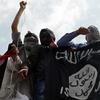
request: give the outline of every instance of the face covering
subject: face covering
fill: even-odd
[[[25,50],[27,55],[29,55],[30,52],[33,47],[33,46],[37,44],[35,37],[31,36],[32,37],[26,37],[24,40],[24,44]]]

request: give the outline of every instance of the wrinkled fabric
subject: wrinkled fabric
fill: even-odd
[[[12,61],[14,60],[10,57],[8,58],[7,65],[6,67],[4,76],[0,92],[0,100],[29,100],[29,99],[26,95],[22,94],[23,93],[19,91],[19,87],[20,89],[19,84],[21,84],[22,86],[21,80],[23,79],[18,78],[18,76],[17,72],[20,68],[22,66],[20,66],[22,62],[20,58],[17,56],[17,60],[16,61]]]
[[[18,33],[12,33],[12,39],[14,43],[15,43],[19,50],[19,57],[20,57],[22,61],[22,65],[21,68],[25,68],[28,69],[27,62],[26,54],[24,44],[22,44],[22,41],[20,36],[20,32],[16,32]],[[19,92],[29,97],[30,98],[31,98],[30,93],[30,89],[31,91],[30,86],[29,79],[27,76],[25,80],[20,80],[20,83],[22,84],[18,84],[19,86],[17,87],[19,87],[18,91],[21,91]]]

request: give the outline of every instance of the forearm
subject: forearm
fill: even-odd
[[[57,43],[58,47],[65,46],[66,46],[70,43],[68,42],[72,42],[70,41],[79,35],[77,32],[78,31],[75,31],[71,33],[66,33],[60,40],[59,39]]]
[[[14,19],[11,27],[12,29],[12,33],[18,32],[18,26],[20,18],[24,10],[25,9],[22,9],[20,8]]]

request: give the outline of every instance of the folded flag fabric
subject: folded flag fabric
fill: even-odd
[[[45,95],[46,99],[44,100],[97,100],[97,97],[100,98],[100,42],[98,42],[84,47],[76,50],[71,50],[71,48],[70,47],[61,49],[61,48],[56,49],[58,50],[54,50],[50,51],[47,57],[48,62],[46,70],[46,82]]]

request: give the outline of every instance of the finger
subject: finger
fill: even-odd
[[[25,72],[24,75],[27,76],[27,72]]]
[[[17,72],[19,73],[17,74],[19,74],[23,71],[21,70]]]
[[[20,73],[21,73],[25,70],[27,69],[22,69],[17,72]]]
[[[22,73],[21,75],[22,79],[25,79],[25,75]]]
[[[23,2],[22,0],[22,4],[25,5],[28,3],[24,1]]]
[[[19,71],[18,74],[19,77],[24,78],[23,75],[23,73]]]

